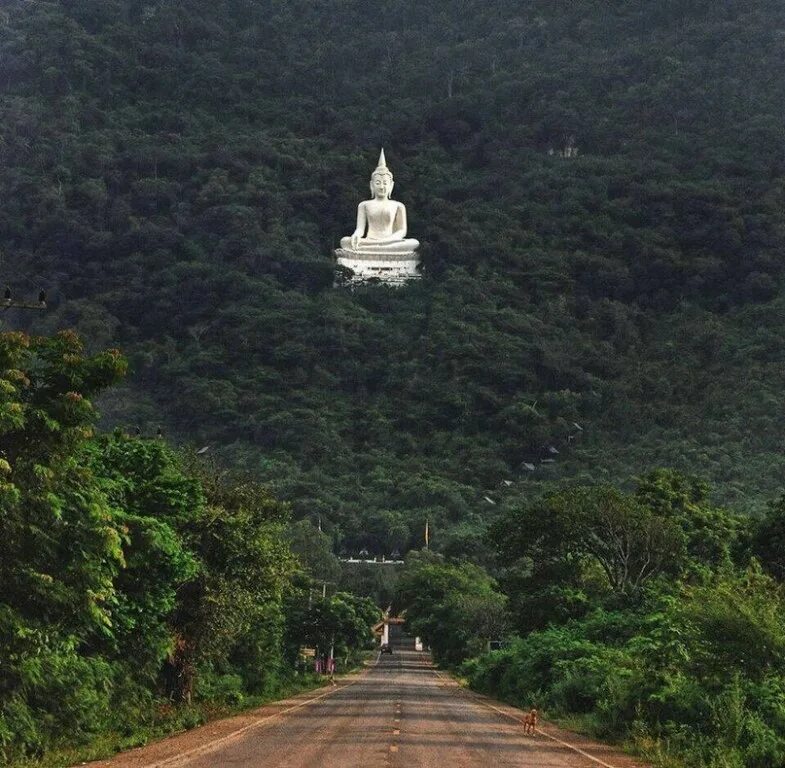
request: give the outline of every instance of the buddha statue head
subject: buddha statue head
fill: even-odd
[[[377,168],[372,172],[370,182],[370,189],[372,197],[377,198],[389,199],[392,193],[394,182],[392,173],[387,166],[383,148],[380,154]]]

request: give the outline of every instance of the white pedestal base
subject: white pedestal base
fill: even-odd
[[[390,254],[383,257],[363,255],[359,253],[342,249],[336,249],[335,254],[337,265],[350,270],[352,274],[348,280],[349,284],[364,283],[381,283],[399,286],[411,280],[421,278],[419,255],[414,252],[403,254]]]

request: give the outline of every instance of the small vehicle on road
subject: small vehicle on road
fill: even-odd
[[[392,655],[393,651],[392,647],[388,644],[387,643],[383,643],[380,647],[380,653],[383,654],[388,654]]]

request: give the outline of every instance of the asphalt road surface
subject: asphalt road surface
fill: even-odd
[[[283,703],[277,711],[260,710],[255,717],[222,731],[206,725],[200,738],[192,736],[178,744],[178,737],[96,764],[113,768],[222,768],[227,765],[237,768],[432,768],[632,768],[643,765],[612,749],[546,725],[534,736],[525,736],[519,718],[522,712],[461,690],[453,681],[435,670],[426,654],[403,651],[380,657],[378,665],[334,689],[315,691]]]

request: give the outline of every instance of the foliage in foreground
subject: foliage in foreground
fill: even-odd
[[[524,707],[535,706],[556,715],[584,717],[598,736],[631,743],[653,759],[698,768],[770,768],[785,762],[785,588],[781,581],[784,558],[782,501],[772,505],[763,520],[741,518],[711,505],[705,484],[671,471],[659,470],[638,479],[635,490],[628,493],[606,486],[579,488],[548,495],[502,517],[488,536],[496,551],[497,603],[510,606],[506,620],[512,629],[502,649],[483,654],[460,637],[470,620],[449,610],[467,590],[459,575],[478,568],[432,559],[408,564],[399,584],[417,587],[401,593],[402,602],[411,607],[413,621],[442,661],[451,664],[462,661],[462,671],[472,686]],[[494,584],[487,572],[474,575],[473,584]]]
[[[467,662],[463,669],[474,687],[523,706],[536,706],[554,713],[591,713],[595,731],[601,736],[630,741],[653,756],[666,754],[683,759],[685,765],[768,768],[785,762],[785,595],[782,587],[753,567],[746,571],[721,573],[699,586],[683,585],[664,594],[653,591],[635,611],[596,609],[582,619],[541,630],[513,641],[507,648]]]
[[[123,375],[125,362],[116,351],[86,357],[75,334],[64,333],[52,338],[31,338],[21,334],[0,334],[0,757],[38,754],[59,743],[77,745],[111,730],[121,738],[155,726],[161,706],[195,702],[222,702],[236,706],[288,686],[300,645],[311,641],[315,631],[327,632],[344,661],[370,640],[369,629],[379,615],[370,602],[338,594],[325,601],[329,607],[304,626],[300,622],[310,576],[298,563],[290,548],[289,511],[259,486],[179,459],[161,440],[145,440],[121,434],[94,436],[91,397]]]

